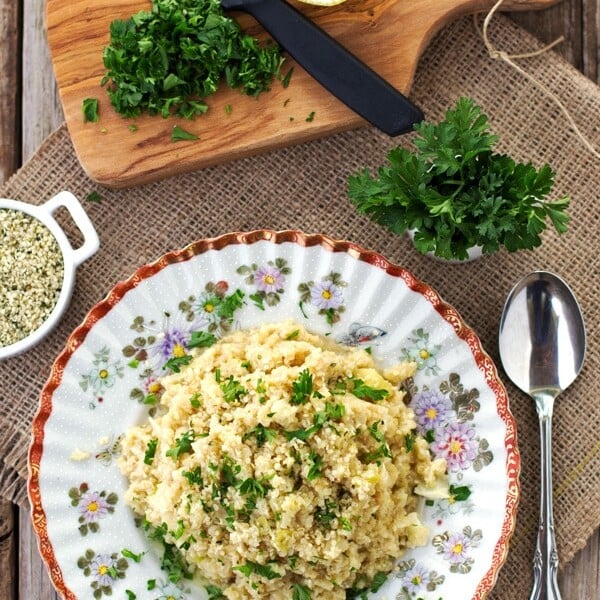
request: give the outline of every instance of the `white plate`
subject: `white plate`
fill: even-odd
[[[41,551],[57,590],[66,598],[128,598],[127,590],[138,599],[171,598],[207,598],[203,589],[188,581],[178,586],[169,582],[155,547],[148,542],[122,498],[127,485],[116,465],[120,436],[130,426],[144,421],[149,408],[141,402],[176,342],[185,345],[192,330],[205,329],[221,335],[228,330],[293,318],[315,332],[330,335],[344,343],[371,347],[373,355],[384,367],[410,357],[418,362],[411,401],[423,430],[432,430],[431,451],[446,458],[457,499],[423,504],[422,517],[431,530],[428,545],[401,556],[397,569],[373,598],[443,600],[484,598],[492,588],[506,555],[517,512],[519,464],[514,421],[494,364],[454,308],[444,303],[430,287],[379,255],[350,243],[298,232],[259,231],[199,241],[141,268],[92,309],[81,326],[75,330],[55,363],[34,422],[30,461],[29,493]],[[230,319],[217,317],[216,305],[239,289],[244,293],[244,304]],[[147,551],[139,563],[121,552],[126,549],[136,554]],[[147,580],[155,580],[155,589],[148,591]]]

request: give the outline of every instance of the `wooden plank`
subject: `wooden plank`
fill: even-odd
[[[33,531],[28,510],[21,510],[19,520],[19,535],[20,539],[19,552],[19,575],[18,596],[19,600],[59,600],[59,597],[55,591],[48,575],[46,568],[41,559],[37,543],[37,539]]]
[[[15,171],[19,164],[20,152],[20,59],[19,55],[20,39],[20,16],[19,3],[6,1],[0,4],[0,71],[2,75],[0,79],[0,182],[4,181]]]
[[[131,120],[124,120],[111,106],[105,90],[99,86],[106,71],[102,61],[103,48],[108,44],[110,23],[116,18],[127,18],[149,5],[143,0],[48,0],[48,35],[67,123],[78,156],[89,176],[101,184],[114,187],[131,186],[305,141],[365,124],[363,119],[334,97],[292,60],[288,59],[286,69],[295,68],[291,83],[287,89],[277,83],[257,100],[225,87],[207,99],[209,111],[197,120],[185,122],[185,128],[201,138],[194,143],[174,144],[171,140],[172,127],[178,120],[144,116],[136,118],[136,132],[127,131]],[[445,24],[465,14],[490,9],[494,0],[421,0],[414,2],[399,0],[350,0],[326,10],[292,2],[304,13],[398,89],[407,92],[410,88],[418,60],[431,37]],[[82,105],[85,98],[96,98],[99,103],[100,123],[83,123]],[[505,0],[505,9],[512,7],[520,10],[547,7],[557,0]],[[256,32],[256,21],[240,16],[242,26]],[[230,115],[224,113],[227,105],[234,107]],[[306,119],[313,112],[315,119]]]
[[[23,79],[22,108],[22,162],[26,161],[37,149],[43,140],[63,122],[64,118],[52,67],[45,29],[44,3],[40,3],[39,0],[23,0],[23,42],[22,61]]]
[[[577,554],[575,558],[565,567],[564,571],[559,577],[559,585],[564,599],[592,600],[600,598],[600,530],[596,530],[595,534],[589,539],[585,548]]]
[[[600,83],[600,73],[599,69],[600,51],[599,41],[600,3],[596,0],[578,0],[576,1],[562,2],[538,13],[525,12],[521,13],[509,13],[511,18],[544,42],[550,43],[561,36],[565,35],[565,41],[554,49],[569,62],[593,81]]]
[[[41,28],[44,3],[37,0],[25,0],[27,20],[25,28],[27,41],[24,50],[24,62],[27,75],[26,88],[23,97],[24,112],[23,125],[24,134],[23,159],[29,158],[45,137],[62,119],[53,78],[49,65]],[[19,531],[19,578],[18,585],[13,581],[10,585],[19,592],[18,600],[57,600],[58,596],[53,590],[37,549],[37,541],[32,531],[28,511],[24,509],[13,525],[13,531]],[[600,533],[596,532],[587,545],[566,568],[559,579],[564,598],[591,600],[600,597]],[[584,8],[579,13],[584,20],[580,34],[586,42],[581,46],[583,57],[577,58],[575,43],[565,54],[583,66],[584,72],[597,81],[597,30],[598,6],[596,0],[570,0]],[[568,17],[558,10],[559,6],[540,13],[530,13],[523,25],[537,36],[549,41],[570,28]],[[0,25],[7,12],[19,6],[15,0],[0,0]],[[20,126],[14,116],[19,114],[17,106],[14,113],[3,113],[0,107],[0,124],[4,114],[8,115],[7,123],[17,123],[16,134],[20,134]],[[0,56],[5,57],[6,35],[0,37]],[[515,597],[526,597],[526,591],[515,591]],[[0,586],[0,599],[13,600],[13,596],[4,596]],[[18,158],[15,167],[5,169],[8,177],[19,163]],[[5,583],[6,572],[1,570],[0,582]],[[34,83],[29,78],[29,73],[37,71]],[[596,76],[590,75],[589,68],[593,63]],[[6,83],[6,72],[0,80],[0,86]],[[11,581],[11,575],[9,571],[6,580]],[[4,164],[4,158],[0,156],[0,163]],[[4,134],[0,142],[5,143]],[[546,16],[553,10],[553,16]],[[18,56],[15,49],[12,54]],[[597,16],[590,19],[590,14]],[[7,31],[0,28],[0,33]]]
[[[17,538],[16,511],[12,503],[2,500],[0,503],[0,573],[2,573],[2,577],[0,577],[0,598],[9,600],[15,597],[16,591]]]

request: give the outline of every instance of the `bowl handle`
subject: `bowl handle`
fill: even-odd
[[[68,210],[73,220],[81,232],[84,240],[82,245],[78,248],[73,250],[73,260],[76,266],[77,266],[97,252],[100,244],[99,238],[95,229],[90,219],[78,199],[71,192],[65,191],[61,191],[39,207],[52,216],[58,208],[63,207]]]

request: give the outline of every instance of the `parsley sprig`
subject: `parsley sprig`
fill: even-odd
[[[232,89],[238,89],[247,95],[256,96],[269,88],[274,76],[279,76],[282,59],[280,49],[274,44],[262,45],[254,38],[243,33],[235,20],[225,15],[218,0],[152,0],[152,9],[140,11],[128,19],[112,21],[110,28],[110,44],[104,48],[103,61],[107,72],[102,81],[117,112],[127,117],[135,117],[144,112],[166,116],[173,114],[188,118],[193,118],[206,112],[208,107],[204,99],[215,92],[223,79]],[[94,115],[88,104],[86,114],[89,118]]]
[[[393,148],[387,155],[389,165],[380,167],[375,178],[365,169],[348,178],[348,195],[358,211],[399,235],[406,230],[414,231],[414,245],[422,253],[433,251],[438,257],[465,259],[469,247],[481,246],[484,253],[491,253],[504,246],[510,251],[535,248],[541,244],[540,234],[546,229],[548,218],[559,234],[565,232],[569,218],[565,212],[569,204],[569,197],[564,197],[552,202],[545,199],[552,190],[555,172],[546,164],[538,170],[530,163],[519,163],[509,156],[492,151],[498,137],[490,133],[487,117],[472,100],[464,97],[458,100],[454,109],[447,111],[445,119],[436,124],[423,122],[416,125],[415,152],[402,147]]]

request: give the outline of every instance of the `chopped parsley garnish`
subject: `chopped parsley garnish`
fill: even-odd
[[[377,461],[385,457],[388,458],[392,458],[392,456],[384,435],[378,428],[380,421],[376,421],[367,428],[371,437],[379,443],[377,450],[367,453],[364,457],[365,462],[372,462]]]
[[[191,141],[198,140],[199,136],[188,131],[184,129],[177,125],[175,125],[171,132],[171,142],[186,141]]]
[[[242,437],[242,441],[245,441],[251,437],[255,437],[256,441],[258,447],[262,447],[266,442],[271,441],[275,439],[277,435],[276,431],[267,427],[265,427],[260,423],[252,429],[246,432]]]
[[[310,466],[307,476],[307,480],[311,481],[318,477],[322,475],[323,459],[320,455],[315,452],[311,450],[308,457]]]
[[[127,596],[127,600],[136,600],[137,597],[135,593],[132,591],[128,589],[126,589],[125,592]]]
[[[351,381],[353,385],[352,391],[353,395],[360,399],[363,399],[371,401],[381,401],[389,395],[389,391],[385,389],[376,389],[365,384],[364,381],[358,378],[352,378]]]
[[[180,551],[175,545],[165,541],[164,537],[168,532],[168,527],[166,523],[162,523],[160,526],[156,527],[144,520],[142,524],[147,533],[147,536],[152,540],[160,542],[163,547],[163,554],[161,562],[161,567],[166,571],[171,582],[176,583],[183,578],[191,579],[192,575]],[[155,580],[148,580],[148,589],[154,589],[155,585]]]
[[[166,451],[166,455],[176,460],[178,459],[180,455],[192,452],[192,443],[196,436],[195,432],[192,430],[188,430],[187,432],[183,433],[181,437],[176,440],[175,445]]]
[[[243,565],[234,566],[233,569],[242,572],[246,577],[250,577],[250,575],[255,574],[270,580],[281,577],[283,576],[271,568],[269,564],[265,565],[250,561],[248,561]]]
[[[96,191],[92,191],[85,197],[86,201],[94,203],[101,203],[102,199],[101,195]]]
[[[290,341],[297,338],[300,332],[300,331],[298,328],[290,333],[285,337],[285,340]]]
[[[99,118],[98,107],[98,99],[94,98],[87,98],[83,100],[82,108],[83,118],[83,123],[90,122],[98,122]]]
[[[327,500],[324,506],[318,506],[315,511],[314,516],[317,523],[320,527],[326,529],[331,529],[332,523],[338,518],[337,515],[338,505],[335,501]]]
[[[282,85],[284,89],[288,87],[291,80],[291,79],[294,69],[292,66],[287,72],[281,79]]]
[[[387,579],[387,574],[383,572],[378,572],[373,578],[370,584],[365,587],[358,588],[354,587],[346,590],[346,600],[352,600],[358,598],[361,600],[367,600],[369,591],[371,593],[376,593],[383,585]]]
[[[201,488],[205,485],[201,473],[201,466],[196,466],[193,471],[182,471],[182,476],[186,478],[190,485],[196,485]]]
[[[290,404],[296,405],[305,404],[309,399],[313,392],[313,378],[308,369],[304,369],[299,375],[298,379],[292,383],[292,396],[290,399]]]
[[[471,489],[467,486],[456,486],[452,483],[449,487],[449,492],[452,498],[456,501],[465,501],[470,497],[471,493]]]
[[[312,122],[314,119],[315,115],[315,111],[311,111],[307,117],[306,118],[306,122]]]
[[[240,382],[234,379],[233,376],[229,376],[229,378],[224,382],[219,385],[223,393],[224,400],[229,403],[235,402],[239,402],[242,397],[247,394],[247,390],[242,386]]]
[[[405,434],[405,444],[407,452],[411,452],[413,450],[415,439],[415,437],[413,433],[407,433],[409,434]]]
[[[292,600],[312,600],[312,594],[310,588],[298,583],[294,583],[291,589],[293,590],[292,596]]]
[[[213,0],[152,0],[152,9],[141,11],[126,20],[114,20],[110,26],[110,44],[104,48],[103,59],[107,71],[102,81],[115,109],[124,116],[135,117],[144,112],[166,116],[173,114],[187,118],[193,118],[206,112],[208,108],[204,99],[215,92],[222,81],[248,95],[257,96],[269,88],[274,76],[278,76],[283,61],[279,48],[273,44],[261,45],[258,40],[244,33],[236,21],[225,14],[219,3]]]
[[[247,478],[239,484],[238,488],[241,495],[247,496],[258,497],[262,498],[265,497],[267,490],[269,486],[264,480],[261,482],[253,478]]]
[[[196,409],[200,408],[201,404],[201,403],[200,399],[201,395],[200,393],[194,393],[189,399],[189,401],[192,407]]]
[[[205,589],[208,595],[208,600],[220,600],[226,598],[221,589],[216,586],[212,585],[208,585]]]
[[[238,289],[233,293],[225,298],[217,305],[217,312],[218,316],[231,321],[233,318],[235,311],[243,306],[244,291]]]
[[[193,359],[192,355],[185,354],[182,356],[176,356],[171,358],[164,364],[163,369],[170,369],[175,373],[179,373],[182,366],[188,365]]]
[[[153,461],[155,455],[158,442],[158,439],[152,439],[148,442],[144,457],[144,464],[151,465]]]
[[[124,549],[120,552],[122,553],[123,557],[132,559],[135,563],[140,563],[143,556],[144,556],[145,552],[140,552],[142,553],[136,554],[128,549]]]
[[[195,331],[191,333],[191,338],[188,344],[188,348],[209,347],[215,344],[217,340],[216,336],[211,333],[204,331]]]

